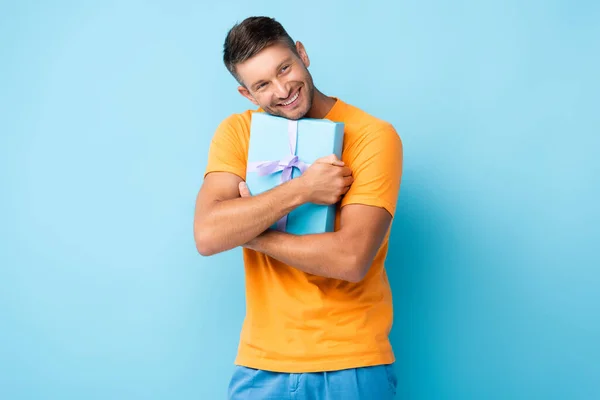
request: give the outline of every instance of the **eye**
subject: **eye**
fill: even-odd
[[[281,68],[281,71],[282,73],[289,69],[290,66],[289,65],[285,65],[285,66]]]
[[[265,87],[268,84],[265,82],[261,83],[256,87],[256,90],[259,90]]]

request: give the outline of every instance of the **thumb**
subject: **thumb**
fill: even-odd
[[[244,182],[240,182],[238,187],[239,189],[240,195],[242,198],[245,197],[250,197],[251,195],[251,194],[246,183]]]

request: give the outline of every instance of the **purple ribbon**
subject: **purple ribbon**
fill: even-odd
[[[248,164],[248,172],[256,172],[260,176],[264,176],[279,172],[281,171],[281,184],[292,179],[292,173],[294,168],[299,169],[301,174],[305,172],[309,165],[300,160],[296,154],[297,142],[298,121],[292,120],[288,120],[288,141],[290,154],[278,160],[250,162]],[[287,214],[277,221],[277,229],[285,232],[287,223]]]

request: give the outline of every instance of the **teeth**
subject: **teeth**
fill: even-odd
[[[298,97],[299,96],[299,92],[298,91],[290,101],[286,103],[281,103],[285,106],[289,105],[290,104],[295,101]]]

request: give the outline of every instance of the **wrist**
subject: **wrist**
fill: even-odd
[[[268,229],[262,233],[249,241],[245,244],[242,246],[245,248],[259,252],[262,252],[262,248],[261,243],[262,243],[267,239],[271,232],[271,229]]]
[[[310,202],[310,190],[303,177],[301,176],[291,180],[289,183],[291,188],[294,195],[294,201],[298,207],[299,206],[304,204]]]
[[[256,238],[255,238],[253,239],[252,239],[246,243],[242,245],[242,247],[251,250],[258,251],[256,247]]]

